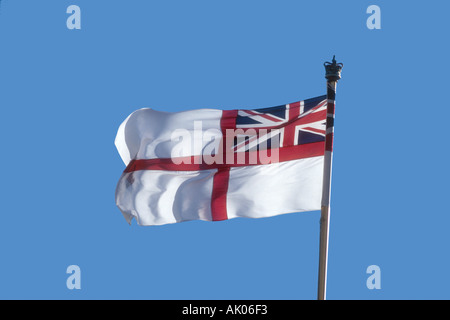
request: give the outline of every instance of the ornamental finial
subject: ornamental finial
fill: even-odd
[[[325,78],[329,81],[337,81],[342,78],[341,77],[341,71],[343,67],[343,63],[337,63],[334,54],[332,61],[333,62],[325,62],[324,64],[326,71],[326,73]]]

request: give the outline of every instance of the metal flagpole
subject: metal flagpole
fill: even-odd
[[[326,70],[327,88],[327,111],[324,164],[322,200],[320,224],[319,264],[318,289],[318,300],[326,300],[327,265],[328,255],[329,230],[330,214],[330,200],[331,182],[332,160],[333,135],[334,131],[335,98],[337,81],[341,78],[342,63],[337,63],[334,55],[332,62],[325,62],[324,65]]]

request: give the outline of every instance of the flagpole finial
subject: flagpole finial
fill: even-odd
[[[325,62],[324,64],[326,71],[326,73],[325,78],[329,81],[337,81],[342,78],[341,77],[341,71],[343,67],[343,63],[337,63],[337,62],[334,54],[332,61],[333,62]]]

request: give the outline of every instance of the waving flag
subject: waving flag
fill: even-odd
[[[323,163],[324,159],[327,109],[326,95],[275,107],[250,110],[227,110],[203,109],[171,113],[147,109],[141,109],[131,114],[119,127],[115,143],[119,153],[126,166],[116,188],[116,203],[128,222],[135,218],[140,225],[158,225],[193,220],[219,221],[238,217],[257,218],[304,211],[321,210]]]

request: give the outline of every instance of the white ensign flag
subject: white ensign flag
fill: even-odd
[[[326,95],[277,107],[248,110],[225,110],[203,109],[173,113],[163,112],[150,109],[140,109],[131,114],[119,127],[115,142],[118,151],[126,166],[116,188],[116,203],[128,222],[135,218],[139,225],[159,225],[192,220],[218,221],[238,217],[257,218],[295,212],[321,210],[323,165],[325,148]]]

